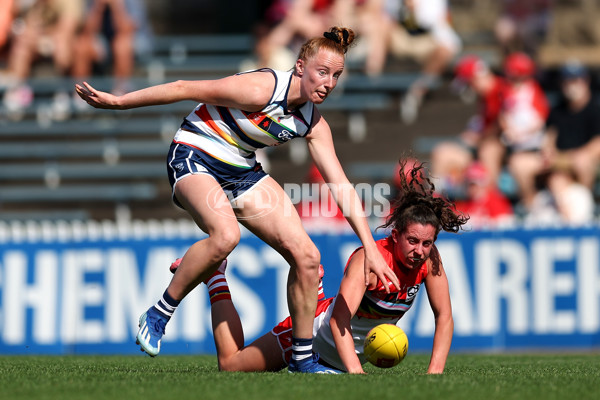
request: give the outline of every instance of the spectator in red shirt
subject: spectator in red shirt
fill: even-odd
[[[504,78],[494,73],[484,61],[475,55],[466,55],[458,62],[455,68],[455,85],[459,85],[472,92],[478,97],[479,107],[477,114],[470,118],[465,129],[460,135],[456,141],[441,143],[435,147],[431,155],[432,167],[432,176],[435,180],[435,184],[438,191],[442,191],[451,196],[453,192],[464,185],[464,175],[467,168],[473,160],[478,158],[484,162],[488,158],[484,151],[489,147],[481,145],[488,140],[496,138],[499,133],[498,117],[503,103],[504,95],[507,85]]]
[[[468,168],[465,175],[466,181],[466,191],[467,195],[465,200],[455,202],[457,210],[470,216],[469,224],[474,228],[491,227],[509,223],[513,220],[514,216],[512,205],[508,199],[499,189],[496,183],[490,179],[490,175],[486,170],[482,163],[475,161]]]
[[[508,85],[504,93],[501,110],[498,116],[500,135],[485,142],[480,154],[484,155],[485,165],[493,180],[497,180],[505,163],[511,175],[515,179],[522,205],[527,208],[531,205],[535,192],[535,177],[543,169],[543,163],[540,156],[544,140],[544,132],[545,122],[549,113],[549,105],[546,97],[541,87],[534,77],[536,67],[532,59],[524,53],[514,53],[505,58],[504,69]]]

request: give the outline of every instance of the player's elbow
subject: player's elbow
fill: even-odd
[[[219,371],[230,372],[247,372],[239,362],[238,363],[235,356],[226,357],[218,356],[218,367]]]
[[[188,87],[188,83],[186,81],[182,80],[177,80],[170,83],[170,92],[177,98],[186,98],[187,94]]]

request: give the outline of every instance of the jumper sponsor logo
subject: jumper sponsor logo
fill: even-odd
[[[277,136],[278,136],[278,138],[284,141],[289,141],[289,140],[294,138],[294,135],[290,132],[286,130],[282,130]]]

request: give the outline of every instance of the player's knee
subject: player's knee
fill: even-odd
[[[223,229],[211,235],[211,245],[214,251],[219,254],[220,258],[224,258],[232,252],[239,242],[240,238],[240,232],[237,226],[235,228],[229,229]]]
[[[319,251],[317,247],[315,246],[312,248],[308,250],[310,251],[307,251],[306,258],[308,263],[309,263],[312,269],[315,265],[318,270],[319,263],[320,265],[321,256]]]
[[[308,276],[314,278],[316,275],[318,278],[318,267],[320,263],[320,253],[318,249],[313,245],[303,249],[302,253],[297,260],[296,269],[297,267],[297,272],[300,277],[304,276]]]
[[[300,266],[306,264],[316,264],[317,268],[320,261],[320,252],[314,243],[307,237],[306,238],[295,236],[289,236],[280,241],[276,247],[277,249],[284,257],[293,259],[292,266],[295,265]]]
[[[232,372],[248,371],[248,366],[244,361],[244,357],[241,356],[241,350],[238,351],[225,357],[220,355],[217,356],[218,362],[218,367],[219,371]]]
[[[318,249],[315,245],[311,243],[312,245],[300,246],[298,254],[296,256],[297,261],[298,259],[297,265],[301,268],[306,268],[310,269],[317,268],[320,263],[320,253]]]

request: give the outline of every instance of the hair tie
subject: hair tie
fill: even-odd
[[[323,34],[325,38],[329,39],[339,44],[341,44],[341,42],[338,36],[335,34],[331,32],[324,32]],[[345,31],[344,34],[345,32],[347,36],[347,34]]]

